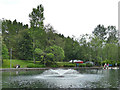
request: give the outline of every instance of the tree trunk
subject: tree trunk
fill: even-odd
[[[35,52],[35,48],[34,37],[33,39],[33,57],[34,65],[36,63],[35,59],[35,55],[34,50]]]

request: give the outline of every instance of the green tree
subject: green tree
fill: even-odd
[[[12,48],[13,53],[11,54],[13,54],[13,58],[14,58],[16,53],[15,52],[16,44],[15,46],[16,38],[16,37],[19,33],[20,32],[23,30],[28,28],[28,25],[23,25],[22,23],[18,22],[15,20],[14,21],[8,20],[3,20],[2,25],[2,36],[3,40],[7,47],[9,52],[10,52],[11,48]]]
[[[107,31],[108,38],[107,39],[107,43],[117,43],[118,42],[117,37],[117,31],[115,26],[108,26]]]
[[[54,56],[53,61],[55,59],[55,62],[62,61],[63,60],[65,56],[64,55],[64,51],[61,47],[54,45],[53,46],[47,47],[45,51],[46,53],[50,53],[54,54],[55,57]]]
[[[94,55],[93,54],[94,61],[98,63],[99,62],[101,62],[102,58],[102,54],[103,56],[102,51],[102,46],[103,40],[99,39],[99,37],[96,37],[96,36],[92,38],[91,44]]]
[[[38,5],[40,6],[37,6],[37,8],[33,8],[32,12],[29,14],[31,27],[30,30],[30,34],[33,40],[33,59],[35,64],[35,52],[36,44],[37,40],[36,42],[36,37],[40,35],[38,34],[42,34],[41,33],[40,31],[44,30],[44,22],[43,24],[44,18],[44,9],[42,5]]]
[[[32,60],[33,47],[32,46],[32,39],[29,34],[29,30],[27,29],[20,31],[18,35],[17,34],[15,41],[16,39],[15,44],[14,56],[15,55],[14,57],[17,59],[28,60]]]
[[[46,44],[47,42],[46,46],[50,46],[54,45],[62,47],[64,50],[65,44],[65,40],[57,34],[56,30],[54,30],[54,28],[49,24],[45,26],[46,36]]]
[[[43,28],[44,27],[43,20],[45,19],[44,16],[44,9],[42,5],[43,4],[41,4],[36,7],[38,8],[33,8],[33,11],[29,14],[31,27],[42,27]]]
[[[0,62],[2,62],[2,21],[0,18]],[[1,66],[2,63],[0,65]]]
[[[5,44],[3,42],[2,45],[2,59],[9,59],[9,53],[7,48]]]
[[[89,50],[88,44],[89,45],[87,41],[88,34],[84,34],[80,36],[79,45],[80,43],[80,50],[79,51],[80,55],[80,59],[85,60],[83,61],[90,59],[88,58],[89,54],[90,51]]]
[[[41,48],[36,48],[35,51],[35,59],[38,60],[42,59],[41,62],[42,62],[44,57],[44,53],[43,50],[39,49]]]
[[[47,53],[46,56],[45,65],[48,66],[55,64],[56,64],[55,57],[53,53]]]
[[[103,26],[105,25],[101,25],[99,24],[94,30],[92,33],[100,39],[105,40],[106,38],[106,34],[107,34],[106,30],[108,30]]]
[[[65,61],[68,61],[72,59],[76,59],[74,58],[73,57],[73,52],[72,48],[73,50],[73,45],[74,41],[68,36],[65,40],[65,46],[64,50],[65,52]]]
[[[118,57],[118,46],[115,44],[111,43],[107,43],[103,48],[104,55],[103,53],[104,57],[103,55],[104,59],[104,60],[117,61]]]

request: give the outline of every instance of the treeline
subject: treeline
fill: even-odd
[[[17,22],[17,20],[12,21],[10,20],[2,20],[2,53],[3,59],[8,59],[13,58],[11,59],[29,60],[33,60],[34,62],[39,61],[43,64],[47,66],[49,66],[53,64],[56,64],[56,62],[73,60],[76,59],[86,61],[92,61],[96,63],[98,65],[100,65],[105,62],[111,63],[115,63],[118,62],[119,64],[120,57],[120,53],[118,52],[120,48],[118,44],[118,33],[115,26],[110,26],[106,27],[103,25],[99,25],[93,30],[92,35],[84,34],[86,35],[80,35],[79,39],[74,38],[66,37],[65,38],[63,34],[58,34],[50,24],[46,25],[44,25],[44,19],[45,21],[44,13],[44,9],[42,5],[40,5],[36,7],[38,8],[33,8],[32,12],[29,14],[30,22],[30,26],[29,28],[27,24],[25,25],[24,26],[21,22]]]

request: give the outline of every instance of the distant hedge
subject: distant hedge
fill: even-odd
[[[41,65],[30,63],[27,65],[27,68],[41,68],[46,66],[42,65]]]
[[[75,64],[64,64],[66,65],[62,65],[65,67],[75,67]]]

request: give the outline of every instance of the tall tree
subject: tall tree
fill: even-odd
[[[35,64],[35,50],[36,44],[35,46],[36,38],[34,38],[40,34],[40,30],[43,30],[44,24],[43,22],[45,18],[44,17],[44,9],[42,5],[41,4],[36,7],[38,8],[33,8],[33,10],[29,15],[30,19],[31,29],[30,28],[31,32],[30,30],[31,34],[31,35],[33,39],[33,58]]]
[[[91,41],[90,43],[92,48],[93,54],[94,52],[93,56],[92,56],[94,61],[97,62],[101,62],[102,58],[102,43],[103,41],[98,37],[94,36]]]
[[[15,46],[16,46],[14,51],[15,53],[15,58],[23,60],[32,60],[32,51],[33,53],[32,49],[33,51],[32,44],[32,38],[31,38],[29,33],[29,29],[25,29],[25,30],[20,31],[18,35],[17,34],[16,39]]]
[[[99,24],[94,30],[92,33],[96,36],[103,40],[107,39],[106,38],[106,33],[107,35],[106,28],[105,29],[104,25],[101,25]]]
[[[79,57],[83,60],[89,60],[89,58],[88,58],[90,54],[88,53],[90,53],[89,49],[88,38],[88,34],[84,34],[80,36],[79,45],[80,43],[80,52],[79,50],[80,54],[81,57]]]
[[[8,20],[3,20],[2,25],[2,34],[3,40],[7,47],[9,52],[10,52],[10,51],[12,47],[13,54],[13,58],[14,56],[15,52],[14,54],[15,49],[15,45],[16,37],[19,33],[21,31],[29,27],[27,26],[29,25],[23,25],[22,23],[18,22],[15,20],[14,21]]]
[[[117,31],[115,26],[108,26],[107,29],[107,34],[108,38],[107,39],[107,43],[117,43],[118,42],[117,37]]]
[[[50,46],[55,45],[62,47],[64,49],[65,44],[65,40],[57,34],[56,30],[54,30],[54,28],[49,24],[45,26],[46,36],[46,44],[47,42],[46,46]]]
[[[54,54],[55,58],[54,56],[55,61],[62,61],[63,60],[65,56],[64,55],[64,51],[61,47],[54,45],[53,46],[47,47],[45,51],[47,52],[45,53],[50,53]]]
[[[9,53],[7,48],[5,44],[3,42],[2,44],[2,59],[8,59],[9,57]]]
[[[41,4],[36,7],[38,8],[33,8],[33,11],[29,14],[31,27],[44,27],[43,19],[44,20],[45,19],[44,16],[44,9],[42,5],[43,4]]]

